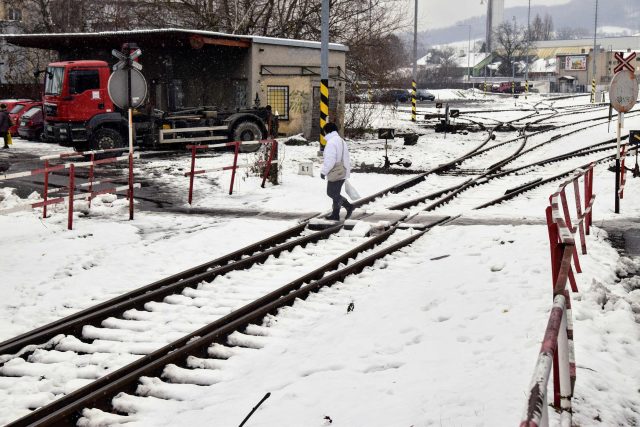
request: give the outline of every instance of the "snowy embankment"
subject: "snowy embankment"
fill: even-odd
[[[260,350],[239,351],[220,366],[221,382],[204,388],[143,379],[140,391],[153,397],[119,396],[115,405],[130,412],[127,426],[170,425],[237,425],[266,392],[273,393],[246,425],[257,426],[429,426],[517,426],[552,303],[549,245],[543,213],[557,182],[484,211],[471,211],[472,205],[460,207],[468,224],[435,228],[411,246],[386,258],[369,269],[284,310],[270,321]],[[287,228],[293,222],[197,216],[138,211],[134,222],[127,221],[124,202],[106,198],[97,200],[88,217],[77,221],[75,231],[66,231],[66,213],[62,207],[53,210],[53,217],[42,222],[35,211],[0,216],[2,291],[0,338],[6,338],[165,276],[213,258]],[[613,213],[613,176],[603,164],[595,172],[594,228],[588,239],[588,254],[581,257],[583,273],[577,276],[579,293],[573,295],[574,330],[577,373],[574,420],[576,425],[640,425],[640,369],[636,361],[640,354],[640,290],[635,280],[620,281],[618,275],[633,274],[640,264],[637,258],[622,259],[612,247],[603,228],[616,221],[629,220],[628,227],[639,228],[633,221],[640,216],[640,187],[628,174],[621,216]],[[317,146],[284,147],[282,185],[260,189],[257,177],[241,178],[233,197],[227,196],[229,173],[196,178],[196,207],[305,212],[326,210],[330,204],[318,175]],[[486,134],[443,135],[415,127],[423,135],[416,146],[404,147],[400,139],[390,142],[390,158],[410,157],[418,170],[434,167],[478,145]],[[187,159],[149,161],[137,174],[171,187],[185,199]],[[363,196],[410,177],[406,176],[355,174],[352,179]],[[373,139],[351,144],[355,164],[380,162],[384,143]],[[498,119],[524,117],[536,99],[525,102],[494,100],[486,109],[514,108],[511,112],[483,114]],[[410,127],[403,110],[385,111],[377,118],[379,126]],[[604,126],[584,131],[584,146],[613,136]],[[314,161],[315,177],[297,175],[298,162]],[[201,160],[202,167],[229,164],[227,154]],[[87,411],[87,425],[99,425],[102,415]],[[5,188],[0,208],[18,201]],[[628,119],[626,128],[640,128],[640,119]],[[570,140],[572,145],[579,144],[580,134]]]

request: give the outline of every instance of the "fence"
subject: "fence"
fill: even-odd
[[[184,176],[190,178],[188,196],[188,203],[192,204],[194,180],[195,176],[212,172],[231,170],[231,180],[229,190],[229,196],[233,191],[233,187],[235,180],[236,170],[247,166],[238,165],[238,158],[239,150],[241,145],[270,144],[270,148],[267,160],[265,163],[262,183],[260,187],[264,188],[267,179],[271,170],[271,166],[278,163],[277,156],[278,144],[277,140],[273,140],[250,141],[239,141],[202,145],[190,145],[186,148],[191,150],[191,163],[190,172],[184,173]],[[209,169],[196,170],[195,167],[197,150],[202,149],[209,149],[224,148],[227,147],[234,147],[234,153],[233,164],[229,166],[225,166]]]
[[[581,272],[574,235],[578,232],[582,253],[587,254],[585,235],[589,234],[592,221],[592,209],[595,198],[593,191],[593,169],[596,164],[592,163],[587,168],[578,170],[572,177],[562,183],[556,192],[550,196],[550,206],[546,207],[547,226],[550,244],[553,291],[554,301],[539,355],[527,395],[527,400],[520,427],[545,427],[549,425],[547,390],[551,368],[553,368],[553,407],[561,413],[561,426],[571,426],[572,400],[576,377],[575,358],[573,340],[573,329],[570,294],[566,287],[568,281],[573,292],[578,292],[572,266],[572,260],[577,273]],[[567,188],[573,189],[575,205],[573,212],[567,198]],[[580,196],[580,179],[583,183],[584,205]],[[571,212],[576,219],[574,225],[571,219]]]
[[[92,199],[99,195],[127,191],[127,196],[129,200],[129,218],[133,219],[134,212],[133,208],[134,188],[140,188],[140,184],[133,184],[133,158],[139,158],[139,154],[130,153],[124,156],[96,159],[96,155],[123,151],[121,149],[111,149],[82,152],[71,152],[39,157],[44,163],[43,168],[9,174],[0,175],[0,181],[3,181],[42,174],[44,182],[43,197],[42,199],[32,203],[15,206],[11,208],[0,210],[0,215],[43,207],[43,219],[47,217],[47,206],[62,203],[68,203],[68,230],[73,228],[74,200],[88,200],[90,206]],[[115,181],[112,179],[94,181],[95,165],[113,163],[128,160],[128,184],[94,191],[93,186]],[[68,186],[49,190],[49,173],[59,171],[68,169]],[[76,168],[82,168],[86,166],[89,170],[87,183],[76,185]],[[54,165],[49,164],[51,160],[60,160],[69,159],[76,157],[88,157],[90,161],[70,162]],[[65,191],[67,192],[67,196],[50,198],[49,196]],[[75,189],[88,188],[87,192],[76,194]]]

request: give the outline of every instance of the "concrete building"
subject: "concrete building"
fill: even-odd
[[[232,110],[255,105],[271,105],[280,117],[280,132],[286,135],[302,133],[306,138],[317,139],[319,130],[320,43],[316,42],[179,29],[154,29],[129,31],[62,34],[11,34],[2,36],[6,42],[21,47],[45,49],[57,51],[60,60],[98,59],[113,63],[117,62],[111,53],[112,49],[118,49],[125,43],[136,43],[144,53],[140,58],[149,89],[148,107],[169,111],[200,105],[211,105]],[[345,69],[346,45],[330,44],[330,120],[342,125],[344,121]]]
[[[591,81],[594,77],[593,68],[594,63],[593,38],[589,39],[540,41],[531,50],[531,56],[548,62],[555,61],[556,66],[555,75],[545,77],[552,82],[556,91],[565,92],[579,92],[590,91]],[[596,42],[595,63],[595,77],[597,90],[606,90],[613,77],[616,64],[615,53],[620,52],[626,55],[630,52],[640,52],[640,36],[631,36],[627,37],[620,37],[598,38]],[[640,74],[640,57],[634,61],[636,75]]]

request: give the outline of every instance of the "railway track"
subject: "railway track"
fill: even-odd
[[[14,421],[15,417],[0,422],[11,421],[10,426],[44,425],[74,425],[83,415],[84,408],[95,408],[88,416],[114,420],[126,420],[110,402],[117,393],[145,394],[138,386],[141,378],[169,387],[186,382],[196,385],[210,385],[220,380],[218,368],[235,349],[258,348],[264,319],[321,287],[331,285],[374,264],[378,260],[412,243],[426,233],[430,227],[449,221],[451,216],[435,222],[422,231],[399,230],[397,224],[419,214],[414,211],[407,213],[387,230],[376,236],[359,236],[346,232],[340,224],[315,233],[306,230],[306,223],[220,258],[129,293],[0,344],[0,403],[7,408],[9,390],[24,389],[23,417]],[[516,153],[491,165],[482,175],[433,192],[425,199],[411,206],[391,207],[397,211],[418,205],[421,211],[431,211],[450,202],[468,189],[494,181],[505,175],[543,164],[566,160],[559,156],[511,170],[500,170],[524,152],[527,136]],[[491,130],[486,141],[461,157],[359,201],[356,206],[363,207],[391,193],[407,195],[406,190],[423,182],[427,176],[444,172],[479,154],[491,138]],[[565,155],[570,158],[611,149],[607,143],[600,143]],[[510,191],[509,198],[530,190],[545,180],[535,180]],[[246,287],[257,275],[273,282],[271,286]],[[434,200],[425,209],[419,204],[427,200]],[[505,195],[477,207],[489,206]],[[563,174],[549,178],[546,182],[560,178]],[[76,371],[70,376],[68,369],[74,366]]]

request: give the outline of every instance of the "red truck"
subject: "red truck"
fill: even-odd
[[[518,81],[514,82],[503,82],[498,85],[493,85],[492,89],[493,92],[500,93],[511,94],[512,92],[517,94],[524,93],[525,87]]]
[[[49,141],[71,146],[78,150],[119,148],[128,146],[128,124],[125,113],[115,106],[109,96],[107,87],[111,71],[108,62],[95,60],[80,60],[50,63],[45,71],[44,110],[45,124],[43,138]],[[271,114],[270,106],[241,110],[228,111],[209,106],[198,106],[173,112],[166,112],[151,108],[134,112],[134,144],[156,147],[167,144],[199,142],[203,143],[226,140],[257,140],[277,135],[277,117]]]

